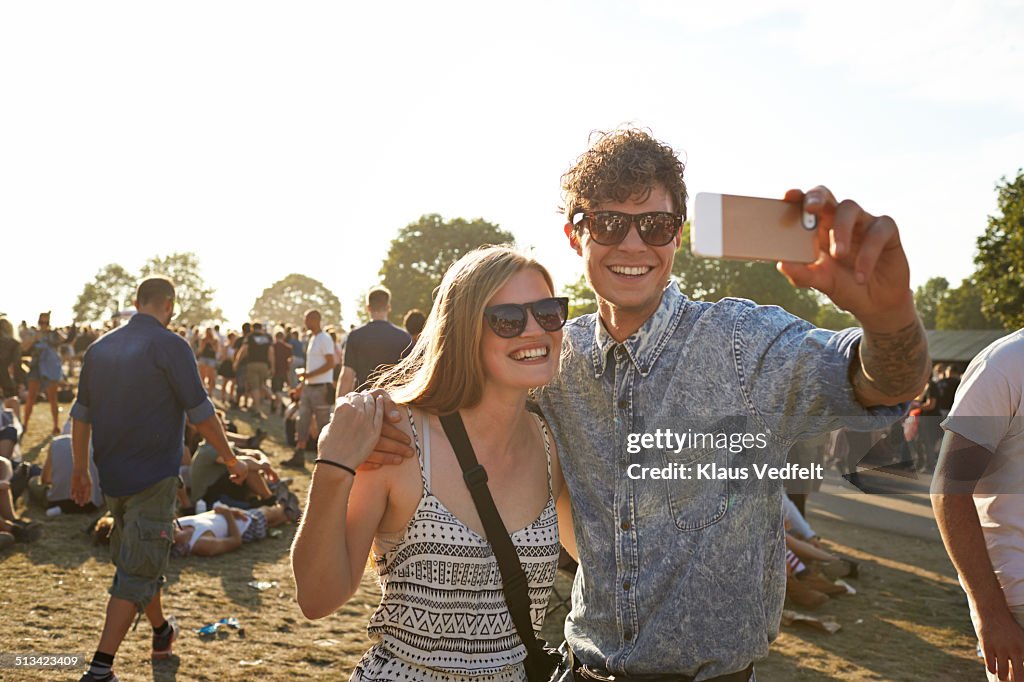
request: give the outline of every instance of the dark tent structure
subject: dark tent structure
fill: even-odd
[[[996,340],[1008,334],[1006,330],[927,330],[929,352],[933,362],[947,362],[968,363],[981,351]]]

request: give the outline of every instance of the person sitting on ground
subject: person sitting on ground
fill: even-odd
[[[14,537],[17,542],[33,542],[41,537],[42,527],[38,524],[28,519],[19,518],[15,513],[13,499],[11,493],[11,483],[5,480],[0,482],[0,534],[6,533]],[[8,544],[6,539],[0,538],[0,550]]]
[[[3,406],[0,410],[0,461],[0,479],[9,480],[12,472],[5,469],[20,459],[18,445],[24,428],[17,415],[21,405],[15,396],[4,400]]]
[[[71,499],[71,483],[73,463],[71,436],[67,434],[54,438],[50,443],[47,456],[40,475],[29,478],[28,487],[32,499],[48,509],[48,515],[55,515],[59,513],[91,513],[102,507],[104,503],[97,470],[93,458],[93,451],[90,442],[89,455],[89,465],[92,478],[92,493],[90,501],[85,506],[80,506]]]
[[[295,520],[283,504],[278,503],[272,506],[246,510],[219,504],[214,509],[204,513],[181,517],[175,520],[172,554],[179,557],[192,556],[214,556],[238,549],[242,544],[261,540],[267,537],[267,530]]]
[[[209,505],[219,500],[230,501],[239,506],[262,506],[274,504],[277,499],[269,486],[279,484],[279,477],[264,453],[258,450],[244,449],[236,449],[236,455],[246,465],[247,474],[243,483],[232,482],[229,473],[216,450],[209,443],[202,443],[192,458],[190,470],[191,486],[190,498],[193,506],[202,499]]]

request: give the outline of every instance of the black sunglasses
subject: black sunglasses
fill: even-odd
[[[630,214],[614,211],[599,211],[595,212],[581,212],[574,215],[572,219],[576,230],[586,226],[592,239],[598,244],[607,246],[616,245],[623,241],[634,224],[642,240],[647,244],[653,246],[664,246],[671,242],[678,234],[682,224],[682,216],[668,212],[652,212],[637,214]]]
[[[545,331],[552,332],[560,330],[568,319],[568,297],[551,297],[524,304],[505,303],[485,308],[484,313],[485,320],[497,336],[504,338],[513,338],[522,334],[527,326],[527,309],[531,312],[540,327]]]

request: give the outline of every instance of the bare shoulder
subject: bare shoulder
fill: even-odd
[[[398,465],[386,465],[368,472],[388,490],[387,510],[378,529],[382,532],[396,532],[405,528],[419,504],[423,491],[423,481],[419,456],[413,456],[405,459]],[[402,416],[401,420],[393,425],[409,437],[417,451],[422,438],[422,425],[424,421],[424,413],[416,409],[400,404],[398,409]]]

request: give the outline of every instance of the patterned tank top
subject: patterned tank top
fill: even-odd
[[[525,682],[525,650],[513,624],[503,595],[500,572],[489,542],[458,520],[430,490],[430,433],[425,416],[408,411],[422,473],[423,495],[404,532],[374,538],[374,558],[383,594],[380,605],[369,621],[368,634],[377,642],[362,658],[350,679],[366,682],[380,680],[465,680],[475,682]],[[544,441],[548,464],[548,500],[537,519],[510,535],[529,582],[530,612],[536,632],[541,629],[556,571],[560,548],[555,506],[551,491],[549,434],[542,420],[537,417]]]

